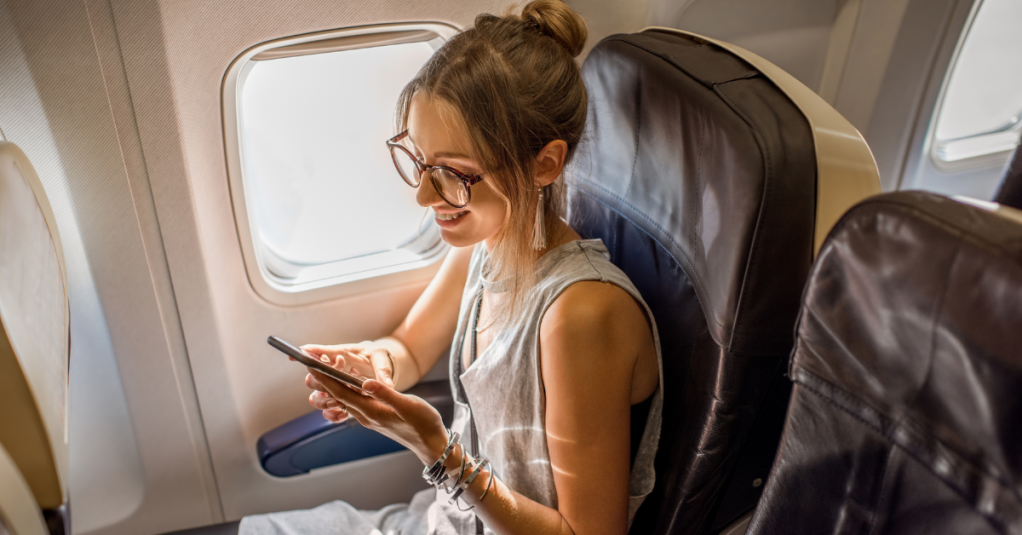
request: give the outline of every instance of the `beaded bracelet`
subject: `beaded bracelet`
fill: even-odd
[[[447,474],[444,467],[444,463],[453,451],[456,444],[459,443],[460,435],[456,432],[452,432],[448,428],[449,440],[440,458],[432,465],[424,468],[422,475],[425,480],[432,486],[437,486],[447,479]]]

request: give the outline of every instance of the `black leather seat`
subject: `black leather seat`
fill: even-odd
[[[603,239],[615,263],[630,276],[655,314],[662,345],[665,398],[662,434],[656,464],[658,483],[633,522],[632,533],[701,533],[753,508],[761,490],[751,482],[767,475],[780,434],[789,386],[782,376],[794,341],[793,330],[803,288],[813,259],[817,164],[811,127],[795,104],[757,69],[726,50],[677,34],[648,30],[639,34],[609,36],[593,49],[582,68],[590,98],[588,141],[568,172],[571,222],[583,237]]]
[[[1016,148],[1012,158],[1005,172],[998,190],[995,196],[994,201],[1000,204],[1017,209],[1022,209],[1022,149]]]
[[[747,534],[1022,534],[1022,212],[1001,208],[998,214],[924,192],[903,192],[876,197],[853,208],[833,230],[818,258],[805,294],[790,373],[795,385],[777,462]]]

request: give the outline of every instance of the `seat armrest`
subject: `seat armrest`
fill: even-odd
[[[393,440],[358,424],[353,418],[336,424],[323,419],[321,411],[314,411],[267,431],[257,442],[257,454],[263,468],[267,473],[279,477],[287,477],[308,473],[310,470],[399,451],[405,448]],[[453,404],[449,382],[444,380],[418,384],[405,393],[421,397],[439,411],[446,425],[450,425],[453,409]]]

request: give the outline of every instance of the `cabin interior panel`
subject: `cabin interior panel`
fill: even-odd
[[[356,286],[345,295],[289,306],[269,302],[254,290],[245,267],[225,160],[222,100],[225,73],[240,53],[262,42],[320,31],[374,24],[430,21],[466,28],[479,12],[501,13],[513,3],[507,0],[348,1],[266,0],[81,0],[0,0],[0,137],[20,145],[36,167],[55,210],[67,260],[72,314],[71,417],[71,496],[74,532],[87,535],[152,534],[234,520],[251,513],[310,507],[338,498],[368,509],[405,499],[422,486],[415,457],[405,452],[339,465],[292,478],[274,478],[260,468],[254,442],[266,431],[310,411],[300,368],[264,344],[273,333],[298,341],[333,343],[385,336],[403,317],[438,265],[390,277],[383,284]],[[885,191],[909,186],[926,165],[925,140],[943,80],[973,8],[973,0],[567,0],[587,20],[591,33],[586,51],[605,36],[655,26],[679,28],[737,44],[777,64],[817,92],[862,131],[876,157]],[[990,169],[976,171],[979,181],[993,176]]]

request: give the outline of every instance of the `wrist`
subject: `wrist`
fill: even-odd
[[[397,389],[403,390],[412,386],[421,378],[421,372],[418,363],[409,350],[401,340],[392,336],[386,336],[372,342],[374,347],[387,352],[392,363],[393,380]]]
[[[424,435],[422,440],[423,444],[422,451],[416,452],[420,460],[424,465],[429,466],[436,462],[442,456],[448,445],[450,437],[446,428],[441,427],[440,429],[434,430]],[[457,446],[445,462],[445,466],[450,465],[450,459],[459,451]]]

